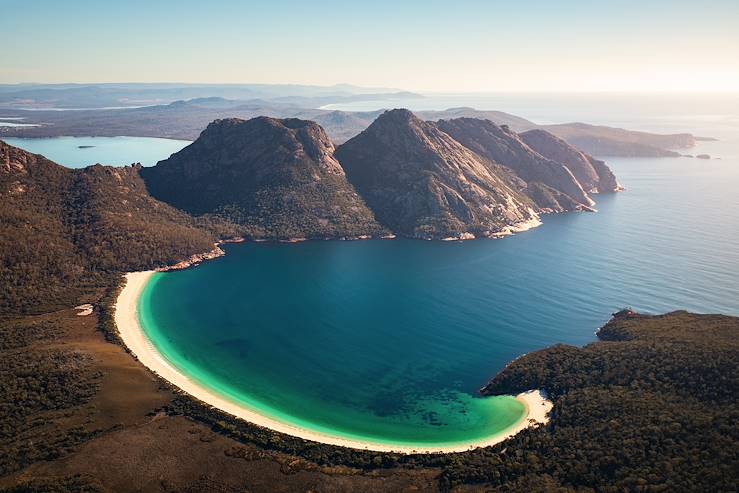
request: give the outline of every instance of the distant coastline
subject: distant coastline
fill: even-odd
[[[126,274],[126,282],[117,299],[114,312],[114,320],[122,341],[144,366],[188,394],[212,406],[251,423],[282,433],[313,441],[364,450],[406,453],[439,453],[460,452],[480,447],[492,446],[516,434],[527,427],[548,421],[547,413],[551,410],[552,404],[540,390],[533,390],[519,394],[515,398],[525,406],[525,412],[516,425],[496,435],[471,443],[434,446],[430,445],[408,446],[356,440],[329,435],[306,429],[260,414],[244,406],[231,402],[190,378],[170,364],[155,348],[144,332],[139,322],[137,306],[139,298],[155,271],[145,271]]]

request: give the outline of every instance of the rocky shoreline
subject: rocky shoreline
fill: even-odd
[[[196,266],[206,261],[215,259],[225,255],[225,251],[221,247],[221,245],[229,243],[241,243],[247,241],[242,237],[236,237],[228,239],[220,240],[214,244],[214,248],[208,252],[192,255],[188,258],[170,266],[161,267],[154,270],[157,272],[164,272],[182,270]]]

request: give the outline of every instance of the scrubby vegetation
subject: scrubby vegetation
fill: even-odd
[[[320,184],[301,184],[298,191],[288,187],[274,186],[261,190],[244,200],[216,208],[213,212],[203,216],[198,216],[198,220],[209,218],[213,220],[221,219],[228,224],[237,224],[242,235],[248,238],[278,240],[301,238],[317,239],[334,238],[354,238],[365,235],[373,235],[377,236],[390,233],[378,225],[370,211],[362,203],[354,191],[346,190],[348,186],[344,177],[329,176],[322,178]]]
[[[446,474],[451,482],[487,482],[506,490],[505,480],[548,483],[574,488],[594,488],[600,491],[733,491],[739,483],[739,410],[737,395],[739,384],[739,320],[733,317],[690,314],[682,311],[660,316],[645,316],[625,312],[607,324],[598,334],[601,341],[582,348],[558,346],[530,354],[516,361],[494,379],[484,390],[489,394],[513,393],[532,388],[546,388],[554,402],[551,421],[546,427],[521,433],[501,446],[470,456],[470,460],[449,468]],[[501,464],[490,468],[487,459]]]
[[[63,350],[52,344],[66,333],[58,322],[28,319],[17,321],[7,321],[0,324],[0,476],[39,460],[51,460],[64,454],[94,434],[80,426],[56,427],[56,420],[87,402],[95,395],[100,374],[91,368],[89,356],[79,352]]]
[[[739,479],[739,408],[735,391],[739,388],[739,318],[700,315],[678,312],[661,316],[632,315],[613,320],[600,331],[601,341],[582,348],[560,345],[522,357],[494,378],[483,390],[488,394],[513,394],[534,388],[546,389],[555,403],[548,425],[527,429],[497,446],[456,454],[405,455],[362,451],[304,441],[245,423],[183,395],[166,409],[171,414],[184,414],[240,441],[287,453],[324,465],[344,465],[366,470],[395,467],[442,469],[439,486],[442,490],[466,484],[479,484],[491,491],[691,491],[733,491]]]
[[[139,175],[139,167],[112,168],[98,165],[79,170],[70,170],[45,159],[0,142],[0,315],[46,312],[73,304],[92,288],[109,286],[121,272],[162,266],[211,249],[217,236],[235,230],[223,221],[203,219],[197,222],[188,215],[152,198]]]
[[[67,420],[95,395],[101,375],[91,362],[91,355],[64,346],[68,326],[73,323],[63,317],[33,317],[27,315],[51,312],[87,301],[94,301],[106,288],[111,294],[123,271],[151,268],[178,261],[192,254],[210,250],[219,232],[229,230],[222,222],[201,220],[197,223],[189,216],[150,197],[140,177],[138,167],[114,168],[96,165],[82,170],[70,170],[38,156],[0,142],[0,476],[40,460],[50,460],[63,455],[96,434],[95,430]],[[110,306],[113,300],[109,297],[100,313],[110,338]]]
[[[93,478],[77,475],[74,476],[56,479],[36,479],[5,489],[0,490],[6,493],[96,493],[106,491],[99,486]]]

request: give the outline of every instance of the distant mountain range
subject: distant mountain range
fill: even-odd
[[[351,139],[369,126],[385,110],[352,112],[316,108],[326,102],[372,99],[407,99],[411,96],[423,97],[406,93],[394,93],[312,94],[308,91],[297,91],[305,94],[244,100],[215,97],[201,97],[164,104],[142,107],[69,111],[4,109],[1,116],[22,118],[24,123],[39,124],[37,127],[0,127],[0,136],[32,137],[77,136],[113,136],[124,135],[171,138],[193,140],[214,119],[238,118],[247,119],[264,115],[276,118],[297,118],[315,121],[323,127],[334,143],[339,144]],[[466,107],[438,111],[421,111],[416,114],[424,120],[454,119],[464,117],[490,120],[499,125],[508,125],[511,130],[519,132],[535,129],[544,129],[591,155],[602,156],[656,157],[681,155],[673,149],[691,148],[699,138],[687,133],[664,135],[582,123],[568,123],[553,125],[538,125],[526,119],[500,111],[487,111]],[[0,107],[4,105],[1,98],[9,96],[0,92]]]
[[[58,109],[77,109],[81,108],[94,109],[116,107],[130,107],[167,104],[179,100],[199,98],[220,98],[236,100],[249,100],[258,99],[273,100],[278,103],[308,104],[309,106],[369,99],[385,99],[423,97],[417,94],[392,88],[363,87],[346,84],[323,86],[291,84],[190,84],[152,83],[107,83],[103,84],[0,84],[0,107],[9,108]]]

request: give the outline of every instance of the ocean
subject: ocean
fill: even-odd
[[[683,95],[432,95],[400,104],[415,109],[442,109],[459,105],[507,111],[541,123],[580,121],[657,132],[688,132],[720,140],[701,142],[689,154],[710,153],[712,160],[682,158],[605,158],[627,190],[622,193],[596,196],[598,212],[543,216],[544,225],[506,239],[457,242],[431,242],[407,240],[321,241],[292,244],[247,243],[226,246],[227,256],[189,270],[155,275],[139,304],[142,326],[160,352],[185,373],[232,400],[289,423],[338,436],[399,445],[459,444],[501,432],[520,419],[522,408],[511,398],[479,398],[477,390],[516,357],[558,343],[581,346],[596,341],[595,332],[613,313],[626,306],[647,314],[678,310],[739,315],[739,97]],[[336,106],[341,109],[370,109],[399,106],[398,102],[365,102]]]

